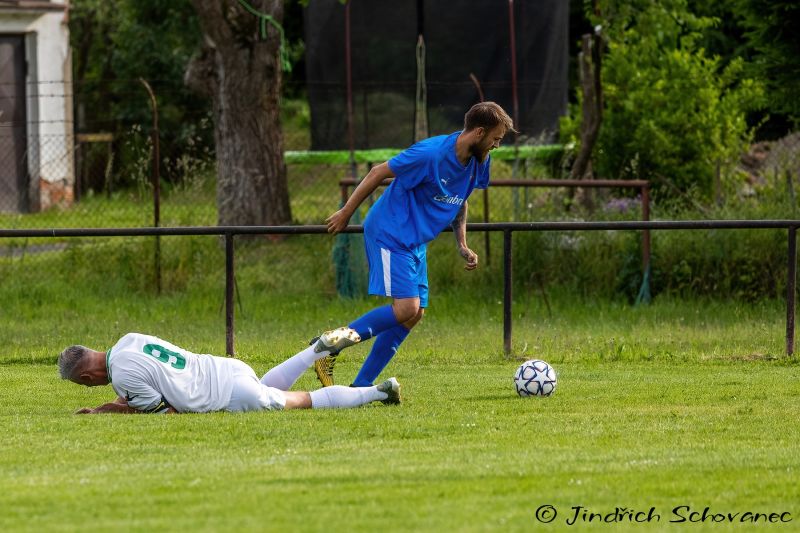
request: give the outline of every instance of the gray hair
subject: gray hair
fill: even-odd
[[[90,350],[84,346],[78,345],[74,345],[67,348],[61,352],[58,358],[58,367],[60,375],[62,379],[71,379],[76,368],[87,354],[88,354]]]

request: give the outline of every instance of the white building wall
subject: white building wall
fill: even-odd
[[[28,163],[30,174],[30,195],[33,210],[46,209],[55,205],[70,205],[73,200],[74,172],[74,154],[71,50],[69,43],[67,10],[40,10],[20,8],[15,10],[0,10],[0,34],[25,34],[26,56],[28,64],[26,89],[27,102]],[[56,0],[50,3],[64,5],[64,0]]]

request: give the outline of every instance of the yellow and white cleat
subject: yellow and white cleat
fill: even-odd
[[[310,344],[314,345],[315,353],[328,352],[325,356],[315,361],[314,366],[315,372],[319,380],[324,387],[330,386],[334,384],[333,374],[337,356],[344,349],[358,343],[361,339],[358,333],[354,330],[348,327],[342,327],[326,332],[312,340]]]

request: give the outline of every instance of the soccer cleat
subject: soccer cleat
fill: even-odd
[[[320,336],[311,341],[316,343],[314,351],[318,353],[324,351],[328,351],[330,355],[337,355],[342,350],[359,342],[361,339],[358,333],[354,330],[348,327],[342,327],[325,332]]]
[[[314,369],[319,381],[323,387],[328,387],[334,385],[333,372],[336,361],[336,355],[328,355],[319,359],[314,362]]]
[[[401,387],[396,378],[392,377],[377,385],[377,390],[388,394],[388,398],[380,401],[385,404],[401,404],[401,395],[400,393]]]
[[[317,353],[328,351],[327,355],[315,361],[314,366],[315,372],[323,387],[327,387],[334,384],[333,373],[337,357],[341,350],[357,343],[361,340],[359,334],[353,329],[346,327],[339,328],[325,332],[320,336],[313,339],[310,344],[314,346],[314,351]]]

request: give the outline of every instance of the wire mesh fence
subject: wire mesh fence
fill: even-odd
[[[153,225],[155,219],[152,174],[152,141],[144,126],[135,125],[116,135],[106,133],[26,136],[23,149],[17,147],[21,140],[0,130],[0,226],[8,228],[77,227],[128,227]],[[547,188],[541,186],[543,180],[563,179],[562,153],[555,151],[516,150],[511,146],[502,148],[493,154],[492,179],[495,185],[485,193],[477,190],[470,199],[470,220],[502,222],[544,220],[556,218],[605,220],[642,219],[642,196],[638,186],[593,190],[561,186],[552,180]],[[359,154],[355,164],[337,161],[348,156],[340,152],[333,157],[320,157],[310,152],[292,150],[285,152],[286,169],[293,224],[318,224],[339,207],[370,167],[397,152],[400,148]],[[217,223],[216,198],[216,169],[212,149],[208,147],[206,157],[183,157],[175,161],[163,160],[160,185],[160,226],[210,225]],[[786,197],[787,203],[795,204],[797,175],[800,164],[800,142],[794,137],[773,144],[772,151],[754,151],[736,172],[746,173],[742,188],[726,193],[724,176],[714,188],[717,204],[726,202],[726,194],[740,198],[756,194],[758,189],[768,188]],[[375,199],[380,190],[364,204],[367,208]]]
[[[122,132],[114,134],[106,132],[29,136],[21,140],[11,135],[0,135],[0,171],[4,175],[0,198],[0,224],[7,228],[74,227],[123,227],[152,225],[154,220],[154,190],[152,178],[152,141],[144,125],[134,125]],[[326,158],[304,151],[289,150],[285,157],[293,222],[299,224],[320,223],[337,208],[353,187],[343,188],[343,180],[361,179],[371,167],[398,152],[398,148],[379,151],[373,160],[373,153],[358,156],[358,163],[338,162],[348,154],[338,153]],[[210,147],[205,157],[183,157],[175,161],[161,160],[160,198],[162,226],[206,225],[216,223],[216,167]],[[489,190],[487,195],[477,192],[470,201],[472,220],[484,220],[484,202],[490,202],[489,214],[494,221],[518,221],[535,219],[536,212],[551,211],[573,198],[538,192],[523,185]],[[492,179],[529,180],[558,178],[562,176],[558,148],[540,152],[505,146],[493,155]],[[295,144],[288,133],[287,145]]]
[[[8,228],[145,226],[154,224],[153,143],[152,109],[147,94],[139,80],[107,80],[124,102],[108,102],[103,80],[75,84],[74,88],[52,83],[28,84],[26,95],[4,93],[0,102],[4,106],[16,97],[16,107],[38,108],[30,103],[40,97],[38,111],[0,123],[0,226]],[[204,225],[216,223],[216,171],[213,124],[208,102],[191,102],[192,107],[177,107],[174,81],[152,83],[156,96],[164,95],[159,139],[160,226]],[[404,146],[389,146],[357,152],[311,152],[311,120],[308,104],[301,98],[284,102],[283,125],[286,171],[293,224],[319,224],[336,209],[349,191],[342,188],[342,180],[362,178],[372,165],[385,161]],[[577,190],[573,188],[492,187],[487,194],[476,192],[470,200],[470,220],[499,222],[559,219],[642,219],[642,194],[635,187],[603,190]],[[784,195],[795,205],[795,186],[800,170],[800,133],[777,142],[756,144],[737,164],[718,165],[714,181],[714,201],[718,205],[769,189]],[[573,154],[568,149],[531,145],[532,139],[504,139],[504,147],[493,152],[492,181],[566,179]],[[659,186],[669,187],[670,176]]]
[[[113,137],[109,134],[44,135],[28,140],[24,153],[15,147],[17,140],[0,132],[0,169],[3,179],[0,189],[0,226],[8,228],[75,227],[125,227],[153,225],[155,219],[150,140],[142,138],[143,127],[132,127],[130,132]],[[496,184],[485,193],[477,190],[470,199],[470,220],[503,222],[541,220],[557,218],[608,219],[642,219],[642,194],[636,186],[597,190],[566,188],[554,182],[547,188],[541,187],[541,181],[563,178],[559,165],[536,158],[515,159],[513,146],[503,153],[494,155],[491,178]],[[314,161],[288,151],[286,169],[293,224],[319,224],[335,210],[353,189],[352,180],[363,177],[377,160],[351,164]],[[217,221],[214,159],[211,153],[207,159],[185,158],[178,162],[179,170],[162,178],[160,190],[160,226],[211,225]],[[740,198],[755,195],[758,188],[768,188],[786,197],[787,204],[796,204],[797,173],[800,168],[799,144],[786,141],[769,155],[762,155],[757,168],[750,167],[742,188],[730,194]],[[114,162],[125,149],[139,151],[139,158],[121,168]],[[716,202],[725,203],[724,183],[716,189]],[[525,181],[537,181],[538,188],[528,185]],[[371,205],[380,190],[365,203]]]
[[[3,93],[0,104],[14,110],[13,122],[0,122],[0,226],[13,228],[143,226],[155,223],[153,173],[155,163],[159,171],[161,225],[200,225],[216,223],[216,166],[214,156],[214,133],[209,102],[194,100],[177,89],[174,80],[86,80],[70,84],[52,82],[28,83],[24,89]],[[312,153],[310,106],[302,97],[285,101],[282,115],[286,170],[294,224],[319,223],[338,208],[341,197],[340,180],[364,177],[371,165],[384,161],[404,146],[382,146],[351,157],[345,152]],[[506,149],[494,153],[492,177],[519,179],[558,178],[564,175],[562,151],[558,149],[533,150],[529,139],[523,138],[513,147],[515,139],[506,139]],[[491,192],[493,221],[528,220],[548,202],[526,188]],[[160,129],[154,132],[154,112],[145,86],[154,90],[157,104],[161,96]],[[473,215],[483,214],[485,197],[474,198]],[[154,139],[160,143],[159,161],[154,162]],[[303,94],[304,87],[290,87],[289,92]]]

